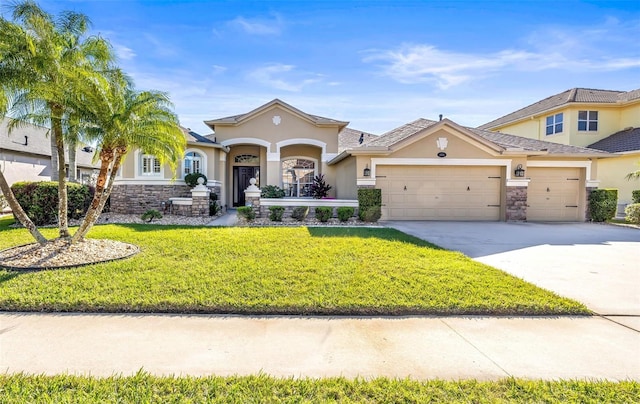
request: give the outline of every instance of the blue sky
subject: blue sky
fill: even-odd
[[[121,67],[134,77],[138,89],[155,89],[169,92],[182,124],[204,135],[211,132],[201,121],[247,112],[277,97],[308,113],[349,121],[354,129],[380,134],[418,118],[437,119],[439,113],[465,126],[477,126],[543,98],[573,87],[625,90],[640,88],[640,1],[303,1],[195,1],[107,0],[72,1],[48,0],[39,2],[47,11],[73,10],[87,14],[93,22],[93,31],[109,39],[118,53]]]

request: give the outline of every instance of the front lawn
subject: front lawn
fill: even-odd
[[[138,245],[143,252],[130,259],[69,269],[26,273],[0,270],[0,310],[24,311],[143,312],[278,314],[370,314],[375,315],[432,314],[554,315],[559,314],[589,314],[588,309],[580,303],[557,296],[496,269],[476,262],[459,253],[446,251],[393,229],[328,227],[324,228],[220,228],[141,225],[105,225],[94,227],[89,237],[113,239]],[[31,242],[27,230],[7,228],[12,220],[4,217],[0,222],[0,249]],[[44,229],[46,237],[55,237],[56,229]]]
[[[553,403],[560,402],[583,403],[639,403],[640,385],[634,381],[611,382],[605,381],[548,381],[515,379],[511,378],[493,382],[465,381],[445,381],[437,380],[423,381],[377,378],[372,380],[336,378],[317,379],[280,379],[263,375],[240,377],[155,377],[141,372],[131,377],[114,376],[102,379],[65,375],[56,376],[0,375],[0,395],[9,403],[103,403],[107,402],[130,403],[188,402],[199,403],[269,403],[292,402],[299,403],[330,402],[379,403],[410,402],[467,403]]]

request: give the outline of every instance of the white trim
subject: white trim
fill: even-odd
[[[591,167],[592,161],[527,161],[527,167],[545,167],[552,168],[550,167],[561,168],[586,168],[586,183],[595,181],[599,182],[599,180],[591,180]]]
[[[357,179],[357,186],[375,186],[376,184],[376,180],[374,179]]]
[[[267,161],[270,162],[279,162],[280,160],[280,153],[278,152],[274,153],[270,152],[267,152]]]
[[[601,181],[599,180],[587,180],[585,184],[586,187],[591,188],[598,188]]]
[[[358,207],[358,200],[334,199],[322,199],[300,198],[260,198],[260,206],[275,206],[292,207],[303,206],[316,207],[325,206],[340,207],[344,206],[353,207]]]
[[[506,186],[509,187],[528,187],[530,180],[529,178],[522,179],[518,178],[519,179],[508,179],[506,182]]]
[[[302,138],[294,138],[290,139],[287,139],[276,143],[276,152],[280,153],[282,147],[293,145],[310,145],[322,148],[321,161],[325,162],[329,161],[337,155],[337,153],[327,153],[326,149],[327,143],[323,142],[316,139]]]
[[[207,156],[205,152],[200,149],[196,148],[189,148],[184,151],[183,158],[180,164],[180,179],[184,179],[185,175],[184,170],[184,164],[185,158],[187,154],[192,152],[196,153],[200,155],[201,163],[200,172],[204,175],[208,176],[208,165]]]
[[[219,143],[226,147],[239,144],[250,144],[259,145],[267,148],[267,151],[269,151],[271,147],[271,143],[265,140],[257,138],[250,138],[235,138],[226,140]]]
[[[191,206],[192,204],[192,198],[180,197],[173,197],[168,200],[174,205],[180,205]]]
[[[165,172],[164,171],[164,164],[160,163],[160,173],[156,174],[142,174],[142,165],[141,156],[153,156],[157,160],[156,156],[146,153],[142,153],[140,149],[136,149],[134,152],[134,178],[139,179],[148,179],[152,181],[156,178],[160,179],[164,179]]]
[[[114,185],[186,185],[186,183],[182,180],[177,179],[173,180],[169,179],[159,178],[155,180],[151,178],[143,179],[145,178],[127,179],[119,179],[115,178]],[[207,180],[207,186],[222,186],[222,182],[218,180]]]
[[[506,179],[507,181],[511,179],[511,175],[512,159],[452,159],[440,158],[436,159],[432,158],[371,158],[371,177],[375,179],[376,173],[376,167],[379,165],[414,165],[437,166],[502,166],[506,167]]]
[[[328,162],[332,160],[336,157],[337,157],[338,153],[323,153],[321,157],[322,162]]]

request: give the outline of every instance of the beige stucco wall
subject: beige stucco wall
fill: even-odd
[[[640,127],[640,101],[632,105],[629,105],[622,109],[620,115],[620,128],[623,129],[630,127]]]
[[[437,139],[442,138],[447,138],[447,146],[444,151],[447,159],[456,158],[491,158],[493,155],[488,151],[488,147],[477,142],[467,136],[462,135],[453,130],[441,129],[436,132],[421,138],[417,135],[418,140],[412,142],[411,138],[395,147],[401,148],[387,157],[400,158],[438,158],[437,154],[442,151],[437,147]]]
[[[632,202],[632,197],[631,192],[640,188],[640,180],[628,180],[624,177],[630,173],[640,169],[640,152],[631,154],[623,155],[619,157],[603,159],[599,160],[600,172],[600,188],[613,188],[618,189],[618,202],[627,204]]]
[[[217,141],[221,143],[231,139],[244,138],[257,138],[271,143],[271,150],[268,152],[276,152],[276,143],[295,138],[300,138],[317,140],[326,144],[326,153],[338,153],[338,127],[317,127],[311,122],[277,105],[265,110],[245,121],[241,125],[235,126],[216,125],[215,131]],[[273,116],[280,116],[280,122],[277,126],[273,122]]]
[[[42,158],[16,153],[6,150],[0,150],[0,168],[9,184],[10,185],[16,182],[23,181],[49,181],[51,178],[51,167],[49,158]]]
[[[358,175],[357,168],[357,159],[354,157],[348,157],[332,167],[334,172],[336,173],[334,182],[333,183],[335,193],[335,197],[339,199],[357,199],[357,194],[356,179]]]

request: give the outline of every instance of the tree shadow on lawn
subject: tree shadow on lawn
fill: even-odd
[[[440,250],[446,250],[441,247],[421,239],[391,228],[377,228],[355,227],[308,227],[307,230],[312,237],[324,238],[327,237],[346,237],[369,238],[375,238],[390,241],[396,241],[409,243],[417,246],[430,248]]]

